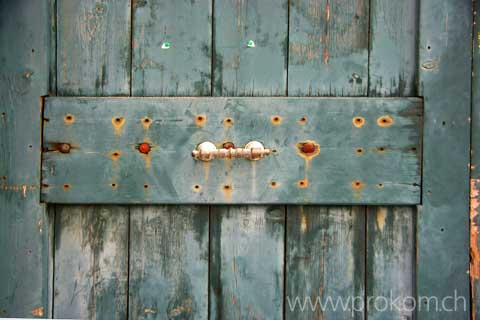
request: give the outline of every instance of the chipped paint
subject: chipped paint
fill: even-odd
[[[383,231],[386,223],[386,219],[387,209],[384,207],[377,207],[376,214],[376,218],[377,226],[380,231]]]
[[[26,197],[27,191],[27,185],[22,185],[22,196],[25,200]]]
[[[144,310],[144,314],[155,314],[157,313],[156,309],[149,308],[145,308]]]
[[[470,182],[470,273],[472,296],[473,298],[475,295],[475,282],[480,279],[480,259],[479,236],[480,231],[478,223],[477,223],[480,206],[480,179],[471,179]]]
[[[112,124],[114,128],[114,131],[115,135],[119,136],[121,135],[122,127],[123,127],[125,123],[125,119],[122,117],[117,116],[117,117],[112,118]]]
[[[388,116],[382,116],[377,119],[377,124],[381,127],[388,127],[394,124],[394,121],[392,117]]]
[[[308,224],[308,220],[307,216],[304,211],[303,206],[301,206],[300,209],[300,231],[301,233],[305,233],[307,230]]]
[[[43,307],[39,307],[37,308],[33,310],[32,310],[31,314],[36,317],[43,317],[44,315],[44,309]]]
[[[207,120],[207,118],[205,114],[197,114],[194,119],[197,126],[202,127],[204,126]]]
[[[352,119],[352,124],[357,128],[361,128],[365,123],[365,119],[362,117],[357,116]]]

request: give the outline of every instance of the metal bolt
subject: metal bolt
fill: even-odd
[[[140,153],[147,154],[150,152],[151,148],[150,144],[148,143],[141,143],[140,145],[139,143],[138,149]]]
[[[316,148],[315,144],[310,142],[307,142],[303,144],[301,150],[303,153],[307,153],[307,154],[315,152]]]
[[[64,143],[60,144],[58,148],[61,153],[69,153],[71,148],[71,146],[67,143]]]

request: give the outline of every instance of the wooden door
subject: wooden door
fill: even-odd
[[[439,311],[416,309],[407,298],[399,308],[377,308],[367,297],[410,297],[457,294],[469,298],[468,263],[468,195],[469,107],[470,54],[451,49],[471,43],[469,1],[371,0],[182,0],[174,1],[152,0],[54,0],[38,8],[52,24],[43,30],[44,44],[40,54],[51,67],[41,73],[50,85],[49,97],[43,99],[42,177],[32,176],[33,206],[40,198],[49,206],[38,210],[39,219],[16,229],[27,233],[41,225],[34,253],[43,269],[32,276],[42,289],[29,311],[24,311],[12,296],[16,289],[5,289],[4,315],[29,314],[59,318],[186,319],[439,319]],[[292,145],[292,137],[320,139],[320,155],[334,153],[321,164],[298,157],[294,148],[279,149],[278,159],[287,159],[285,166],[270,161],[224,160],[199,165],[187,155],[179,157],[174,150],[189,150],[192,139],[201,143],[208,133],[218,143],[231,139],[271,139],[270,145]],[[327,299],[363,299],[366,308],[319,307],[315,302]],[[456,317],[467,319],[471,311],[467,308],[455,310]],[[267,130],[256,123],[258,116],[272,122]],[[20,16],[20,5],[2,4]],[[26,71],[24,83],[36,75],[36,70]],[[45,84],[30,95],[46,95]],[[167,136],[172,145],[160,144],[158,136]],[[5,249],[13,241],[10,231],[6,233]],[[454,150],[457,156],[444,159],[443,153]],[[453,88],[445,86],[449,77],[457,81]],[[445,199],[454,189],[458,193],[451,202]],[[149,153],[140,150],[141,143],[149,144]],[[329,111],[316,113],[311,104]],[[41,136],[38,123],[31,135]],[[437,16],[445,17],[437,29]],[[269,167],[283,170],[267,174]],[[4,182],[3,191],[14,186]],[[22,277],[18,271],[9,280]],[[8,119],[9,108],[1,117]],[[446,241],[450,250],[442,251]]]

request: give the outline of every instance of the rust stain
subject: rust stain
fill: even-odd
[[[309,184],[309,183],[308,179],[302,179],[304,180],[300,180],[297,182],[297,186],[300,188],[308,188]]]
[[[319,144],[317,143],[313,140],[306,140],[304,141],[298,142],[296,145],[297,154],[306,160],[306,167],[308,170],[309,162],[309,161],[315,157],[319,154],[321,149]],[[303,151],[306,144],[310,145],[311,144],[315,145],[314,146],[314,151],[312,152],[307,153]]]
[[[63,186],[63,190],[66,191],[70,190],[71,186],[70,184],[64,184]]]
[[[43,317],[44,315],[44,308],[42,307],[38,307],[40,308],[37,308],[33,310],[32,310],[31,314],[36,317]]]
[[[281,184],[279,182],[275,181],[271,181],[269,184],[271,188],[278,188]]]
[[[201,186],[197,184],[192,186],[192,190],[195,192],[200,192],[201,190]]]
[[[358,128],[362,127],[365,123],[365,119],[362,117],[354,117],[352,120],[353,125]]]
[[[305,125],[307,123],[308,119],[307,117],[301,117],[298,121],[299,124],[301,125]]]
[[[204,179],[205,183],[206,184],[207,184],[209,176],[210,166],[209,162],[203,162]]]
[[[74,123],[75,121],[75,116],[71,114],[66,114],[64,117],[64,122],[66,125],[70,125]]]
[[[125,123],[125,119],[122,117],[117,116],[117,117],[112,118],[112,124],[114,128],[115,135],[119,136],[120,134],[121,136],[121,130]]]
[[[386,148],[384,147],[378,147],[377,149],[376,147],[376,152],[380,154],[384,154],[386,150]]]
[[[383,231],[385,226],[387,210],[383,207],[377,207],[376,218],[377,226],[380,231]]]
[[[271,123],[276,126],[280,125],[281,124],[283,120],[281,116],[277,115],[275,115],[271,117]]]
[[[388,127],[394,124],[394,123],[393,119],[389,116],[382,116],[377,119],[377,124],[381,127]]]
[[[110,185],[112,189],[117,189],[118,188],[118,184],[116,183],[111,183]]]
[[[233,119],[228,117],[229,118],[225,118],[223,121],[224,126],[228,128],[232,126],[234,122]]]
[[[377,188],[382,189],[384,188],[384,184],[383,183],[379,183],[378,185],[377,183]]]
[[[224,185],[223,188],[224,195],[227,201],[230,201],[231,200],[232,190],[233,192],[233,187],[231,185],[227,184],[228,185]]]
[[[205,124],[207,119],[205,114],[200,114],[195,116],[195,124],[198,126],[203,127]]]
[[[115,161],[119,160],[119,159],[121,156],[121,152],[117,150],[115,150],[111,152],[110,155],[111,160]]]
[[[480,206],[480,179],[471,179],[470,184],[471,188],[470,189],[470,273],[472,296],[473,298],[475,295],[475,282],[480,279],[480,260],[479,237],[479,226],[476,221],[478,217]]]
[[[146,117],[142,119],[141,122],[145,130],[148,130],[152,123],[152,120],[148,117]]]
[[[22,185],[22,196],[25,200],[26,197],[27,191],[27,185]]]
[[[357,199],[361,199],[362,197],[362,192],[365,186],[365,185],[362,181],[358,180],[354,180],[356,181],[352,181],[351,186],[354,192],[354,197]]]

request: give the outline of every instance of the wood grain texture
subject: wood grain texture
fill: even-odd
[[[370,25],[370,55],[369,78],[369,96],[417,96],[417,79],[418,69],[417,65],[418,45],[418,7],[419,0],[391,1],[387,0],[372,0],[370,6],[370,14],[371,18]]]
[[[399,298],[401,303],[392,308],[375,307],[375,299],[371,300],[367,313],[368,319],[414,318],[413,301],[409,298],[415,296],[415,225],[416,210],[412,207],[369,207],[367,217],[367,297],[388,297]],[[417,63],[418,12],[419,0],[400,1],[372,0],[371,5],[369,88],[369,96],[416,96],[418,92],[416,79],[418,75]]]
[[[80,1],[74,0],[57,0],[57,82],[59,95],[86,95],[90,96],[107,95],[128,95],[130,91],[130,54],[131,50],[130,41],[131,13],[130,0],[84,0]]]
[[[368,306],[368,319],[410,319],[414,318],[415,308],[414,296],[415,290],[415,218],[415,209],[411,207],[369,207],[367,215],[367,297],[372,297]],[[390,295],[394,300],[399,302],[390,308],[384,308],[381,296],[389,299]]]
[[[283,281],[284,237],[285,213],[285,207],[247,206],[211,206],[211,249],[210,318],[215,319],[282,319],[284,286]]]
[[[350,98],[339,99],[317,98],[181,98],[129,98],[51,98],[46,101],[44,135],[43,178],[43,199],[48,202],[65,203],[318,203],[338,204],[365,203],[418,203],[420,195],[419,163],[421,126],[421,99],[370,99]],[[190,154],[203,141],[212,141],[220,147],[224,141],[232,141],[238,148],[252,140],[258,140],[277,152],[259,161],[240,159],[226,160],[216,159],[208,163],[193,159]],[[318,145],[318,155],[302,153],[297,144],[313,139]],[[139,152],[138,145],[147,140],[153,148],[147,155]],[[58,143],[69,143],[72,147],[68,153],[58,152]],[[354,117],[363,117],[366,124],[358,129],[353,122]],[[381,117],[390,117],[392,126],[382,127]],[[206,123],[199,125],[194,121],[199,113]],[[224,118],[234,119],[232,127],[224,125]],[[282,118],[281,124],[271,123],[274,115]],[[303,117],[309,118],[304,125],[297,122]],[[143,121],[147,116],[150,120],[146,126]],[[65,120],[69,115],[74,123]],[[121,125],[114,124],[119,117]]]
[[[288,77],[288,89],[289,95],[302,96],[363,96],[367,94],[368,78],[368,44],[369,22],[369,0],[342,0],[338,1],[326,0],[291,0],[290,5],[289,58]]]
[[[287,210],[287,245],[286,270],[287,274],[285,310],[287,319],[364,319],[362,305],[357,305],[355,310],[338,308],[337,311],[332,307],[342,299],[344,304],[357,302],[364,297],[365,290],[364,286],[365,274],[365,207],[360,207],[289,206]],[[319,305],[327,306],[323,311]]]
[[[287,75],[286,67],[287,61],[288,28],[288,0],[264,0],[260,1],[238,0],[228,0],[226,1],[216,1],[214,7],[214,86],[213,95],[218,96],[281,96],[285,95]],[[256,47],[248,47],[248,41],[253,41]]]
[[[133,5],[134,14],[133,39],[132,93],[136,96],[202,96],[211,94],[211,66],[212,0],[191,0],[169,1],[153,0],[149,1],[141,0],[134,0]],[[165,48],[166,41],[170,44],[170,48]]]
[[[48,294],[49,272],[49,236],[48,221],[45,206],[39,203],[40,195],[40,173],[38,169],[40,164],[41,136],[41,96],[48,94],[49,46],[49,9],[50,5],[48,1],[13,1],[1,0],[0,5],[0,77],[2,84],[0,88],[0,250],[2,254],[0,261],[0,317],[47,317],[50,311]]]
[[[208,266],[209,210],[208,206],[161,206],[147,207],[142,206],[131,208],[130,251],[130,306],[129,310],[131,319],[208,319]]]
[[[422,0],[420,8],[420,38],[419,42],[420,86],[420,93],[425,99],[423,178],[423,188],[422,207],[418,215],[417,226],[417,296],[435,296],[441,298],[455,294],[466,298],[465,305],[460,301],[455,311],[444,312],[423,308],[418,310],[417,319],[466,319],[470,318],[469,289],[469,277],[467,273],[469,266],[469,184],[471,83],[472,1],[430,0]]]
[[[57,206],[55,220],[55,271],[54,294],[54,316],[60,318],[99,319],[126,319],[127,301],[128,275],[128,208],[113,206],[109,207],[95,206]]]

